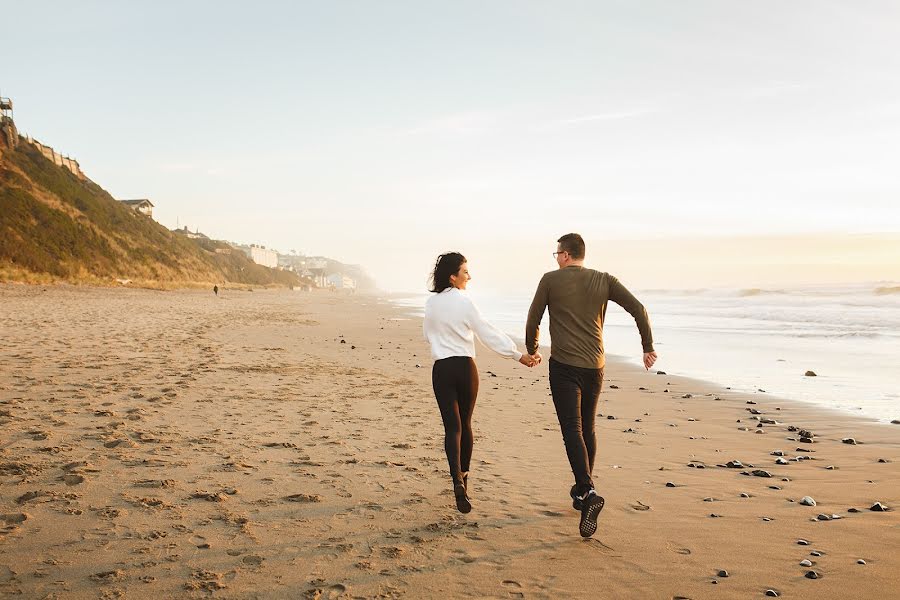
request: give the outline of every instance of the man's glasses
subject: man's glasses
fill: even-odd
[[[557,252],[553,252],[552,255],[554,259],[558,257],[557,256],[564,253],[569,253],[566,251],[559,251]]]

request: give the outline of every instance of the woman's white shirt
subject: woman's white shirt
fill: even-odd
[[[474,340],[476,336],[486,346],[500,355],[517,360],[521,359],[522,353],[518,351],[515,341],[484,319],[477,307],[464,291],[451,287],[430,297],[426,303],[423,325],[424,336],[430,345],[433,359],[439,360],[453,356],[462,356],[475,357],[475,349]]]

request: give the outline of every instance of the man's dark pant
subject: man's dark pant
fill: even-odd
[[[549,362],[549,375],[551,391],[565,444],[568,457],[576,482],[573,493],[580,496],[594,487],[591,476],[596,452],[595,419],[598,401],[603,379],[603,369],[593,369],[577,367],[558,362],[551,358]]]

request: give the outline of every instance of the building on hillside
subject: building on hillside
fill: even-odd
[[[356,286],[356,282],[351,278],[340,273],[336,273],[326,277],[326,282],[328,287],[336,289],[349,290],[355,290]]]
[[[16,148],[18,141],[18,133],[13,118],[13,104],[11,99],[0,96],[0,139],[4,140],[8,148]]]
[[[154,205],[147,199],[130,199],[126,200],[119,200],[124,204],[139,213],[152,218],[152,210]]]
[[[202,233],[197,230],[191,232],[186,225],[182,228],[173,230],[173,232],[184,236],[190,239],[210,239],[208,236]]]
[[[278,253],[274,250],[268,249],[261,245],[251,244],[248,246],[241,246],[242,249],[254,263],[271,268],[278,268]]]
[[[323,257],[312,257],[294,254],[290,255],[286,255],[278,254],[278,265],[287,270],[291,270],[304,278],[312,280],[316,287],[322,288],[326,286],[325,276],[328,266],[328,260]]]

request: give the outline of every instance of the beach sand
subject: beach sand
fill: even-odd
[[[610,361],[599,408],[596,481],[607,502],[594,538],[582,540],[568,494],[571,477],[548,388],[546,363],[531,370],[479,347],[481,389],[475,414],[476,442],[470,484],[474,510],[466,516],[455,511],[443,450],[443,433],[430,382],[431,363],[419,322],[377,297],[279,291],[167,291],[0,285],[0,594],[33,598],[368,598],[372,597],[585,598],[755,598],[775,589],[784,598],[895,598],[900,582],[900,425],[877,423],[759,394],[741,394],[682,377],[649,373]],[[801,443],[790,425],[813,432],[813,443]],[[815,508],[798,503],[805,495],[816,499]],[[893,509],[885,512],[870,511],[876,501]],[[777,464],[773,451],[783,451],[787,464]],[[737,459],[745,468],[718,466]],[[842,517],[819,522],[818,514]]]

